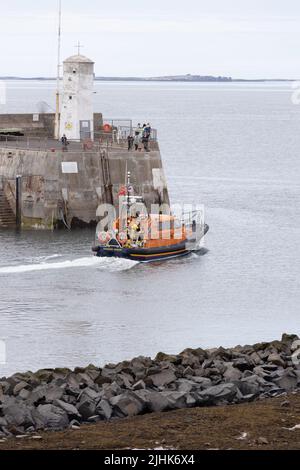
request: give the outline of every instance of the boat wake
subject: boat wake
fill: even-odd
[[[67,260],[59,262],[44,262],[32,264],[19,265],[0,267],[0,275],[5,274],[11,274],[26,273],[40,271],[55,270],[88,267],[95,267],[105,271],[114,272],[119,272],[128,270],[140,263],[123,259],[103,259],[95,257],[86,257],[73,260]]]
[[[199,247],[198,249],[193,251],[192,254],[193,256],[197,257],[204,256],[209,253],[209,250],[205,247]]]

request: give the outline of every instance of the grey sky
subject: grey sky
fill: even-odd
[[[96,75],[141,76],[193,73],[255,78],[261,77],[276,78],[300,78],[300,0],[149,0],[115,0],[111,1],[93,0],[86,2],[79,0],[63,0],[63,37],[62,56],[66,57],[75,54],[74,44],[79,40],[85,45],[81,52],[96,61]],[[56,62],[57,0],[44,0],[39,3],[35,0],[1,0],[0,33],[1,58],[0,75],[13,75],[32,76],[40,75],[55,76]]]

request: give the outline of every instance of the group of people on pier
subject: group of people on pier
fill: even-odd
[[[128,151],[133,151],[131,150],[135,149],[135,151],[139,151],[141,148],[141,144],[142,144],[145,152],[150,152],[149,145],[149,141],[150,143],[152,129],[150,124],[144,124],[143,126],[139,123],[135,130],[134,131],[134,135],[130,134],[127,139],[128,143]]]

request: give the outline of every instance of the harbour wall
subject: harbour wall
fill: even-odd
[[[147,207],[154,203],[170,203],[158,143],[153,143],[151,152],[132,152],[121,146],[115,148],[97,149],[89,151],[77,150],[65,152],[57,150],[41,150],[13,148],[13,144],[8,148],[1,147],[0,141],[0,177],[3,193],[13,212],[16,213],[16,177],[21,176],[20,206],[22,227],[27,228],[50,229],[65,225],[72,227],[82,227],[96,225],[98,220],[96,213],[99,205],[105,203],[112,203],[117,207],[120,188],[125,182],[126,170],[131,171],[132,183],[135,193],[143,196]]]

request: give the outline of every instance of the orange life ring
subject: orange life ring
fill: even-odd
[[[105,244],[103,243],[108,243],[111,239],[111,238],[108,232],[101,232],[98,234],[98,238],[99,242]]]
[[[112,132],[112,126],[108,124],[105,124],[103,127],[104,132],[108,133]]]
[[[123,196],[127,196],[128,192],[126,187],[124,186],[122,186],[119,191],[119,197]]]
[[[125,232],[121,232],[119,233],[117,238],[120,244],[123,245],[127,242],[128,236],[127,238],[127,233]]]

